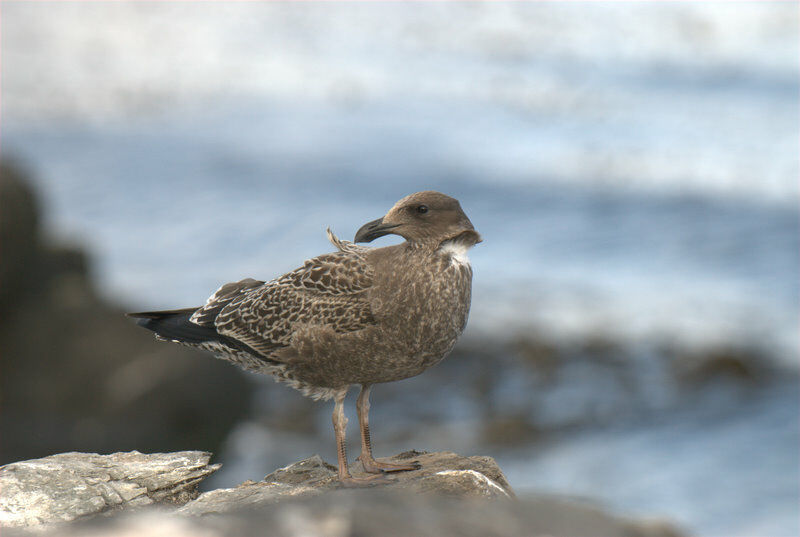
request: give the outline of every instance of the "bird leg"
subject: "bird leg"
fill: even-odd
[[[388,482],[388,480],[381,475],[376,475],[360,478],[355,478],[351,476],[348,468],[346,448],[346,425],[348,421],[344,412],[344,399],[348,390],[343,390],[335,396],[335,405],[332,418],[335,434],[337,446],[338,466],[338,474],[339,480],[343,486],[350,487],[355,487]]]
[[[368,417],[370,405],[369,403],[370,385],[363,385],[357,400],[357,410],[361,434],[361,440],[362,452],[358,458],[361,462],[365,472],[372,473],[392,472],[418,470],[422,465],[415,461],[408,464],[402,464],[383,462],[374,459],[372,453]]]

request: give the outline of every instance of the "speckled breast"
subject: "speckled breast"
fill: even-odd
[[[375,334],[373,350],[377,359],[374,368],[366,364],[360,382],[386,382],[414,376],[442,360],[452,349],[467,324],[471,298],[472,270],[468,262],[455,261],[452,256],[435,253],[427,256],[420,262],[411,262],[397,268],[390,279],[380,283],[383,287],[375,305],[375,310],[381,319],[381,330]]]

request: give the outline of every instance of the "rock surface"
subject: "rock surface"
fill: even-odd
[[[210,453],[192,451],[162,454],[143,454],[135,452],[108,455],[77,453],[65,453],[34,460],[9,464],[0,468],[0,525],[7,527],[26,527],[65,522],[118,509],[139,507],[159,503],[184,504],[198,495],[197,484],[221,466],[209,465]]]
[[[514,494],[504,475],[493,459],[479,456],[467,457],[448,452],[428,453],[411,451],[395,455],[387,460],[394,462],[418,461],[422,466],[419,470],[393,474],[386,478],[391,481],[379,487],[381,491],[407,493],[427,493],[451,498],[492,499],[514,498]],[[246,482],[233,489],[222,489],[206,492],[180,509],[179,513],[191,515],[202,515],[240,510],[243,507],[263,506],[292,498],[317,495],[340,488],[335,467],[325,463],[318,455],[272,472],[260,482]],[[359,461],[350,467],[355,476],[361,473],[361,465]]]
[[[676,537],[683,535],[668,523],[660,521],[633,521],[612,516],[589,504],[549,497],[507,501],[458,500],[434,496],[393,493],[384,489],[374,490],[339,490],[331,493],[285,501],[239,512],[199,517],[181,517],[164,511],[150,512],[77,524],[46,533],[47,537],[125,537],[142,535],[172,537],[238,537],[242,536],[281,537],[293,536],[338,537],[374,536],[379,537],[436,537],[447,536],[480,537]]]
[[[416,535],[509,536],[529,535],[615,537],[673,537],[681,534],[667,523],[634,521],[612,516],[595,506],[561,498],[544,496],[516,499],[500,468],[490,457],[465,457],[452,453],[405,452],[390,460],[419,460],[422,469],[394,474],[391,483],[363,489],[344,489],[338,484],[334,467],[315,456],[270,473],[261,483],[246,482],[235,488],[215,490],[197,496],[196,484],[219,467],[208,464],[209,453],[191,452],[145,455],[134,452],[109,455],[70,453],[0,467],[0,520],[5,528],[2,535],[29,535],[32,529],[39,535],[66,536],[107,536],[152,535],[221,537],[242,535],[265,536],[310,535],[329,537],[367,535],[398,536]],[[92,517],[111,512],[117,517]]]

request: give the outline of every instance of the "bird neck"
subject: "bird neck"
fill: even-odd
[[[478,243],[482,241],[479,233],[473,230],[464,230],[454,235],[445,237],[430,237],[411,239],[406,240],[407,247],[412,251],[416,251],[422,253],[431,253],[447,249],[453,249],[466,250]]]

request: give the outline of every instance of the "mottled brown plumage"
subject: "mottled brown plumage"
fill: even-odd
[[[344,448],[343,398],[352,383],[363,386],[357,403],[362,434],[362,461],[367,472],[411,469],[381,463],[372,459],[367,416],[369,387],[373,384],[398,380],[417,375],[446,356],[466,326],[470,303],[472,270],[465,252],[481,239],[456,200],[438,192],[428,191],[405,196],[382,218],[364,225],[356,235],[355,242],[368,242],[391,232],[407,239],[403,244],[375,249],[340,240],[329,231],[329,238],[338,251],[308,260],[303,266],[269,282],[247,279],[224,285],[201,308],[132,314],[161,338],[205,349],[248,370],[271,374],[316,399],[335,399],[334,425],[339,446],[340,478],[347,483],[361,482],[348,474]]]

